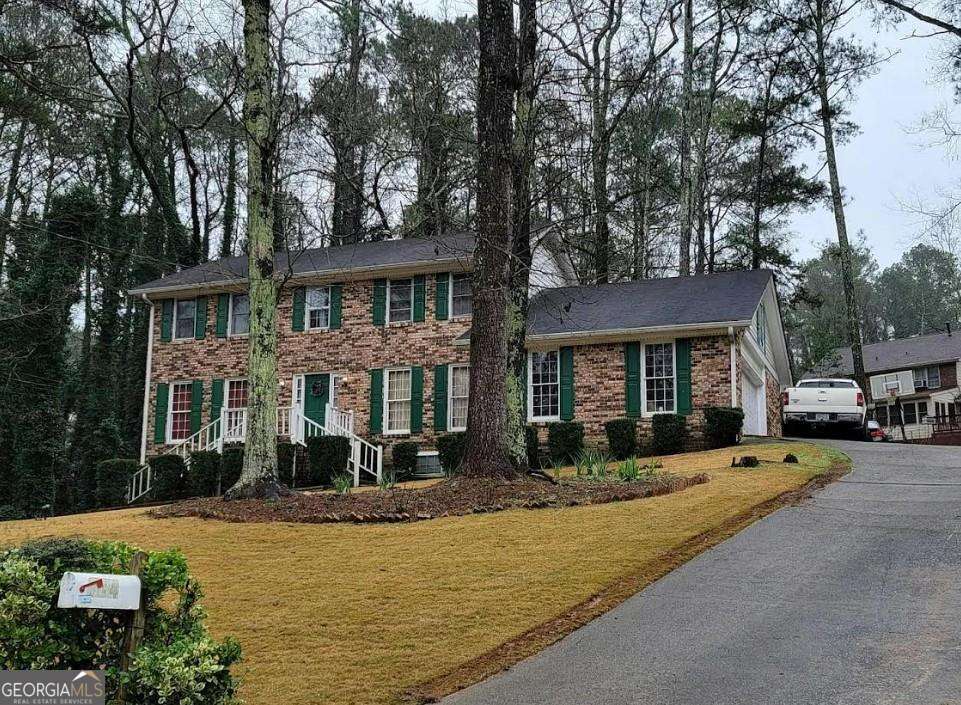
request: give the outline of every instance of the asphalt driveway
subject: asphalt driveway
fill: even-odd
[[[534,657],[489,680],[443,700],[450,704],[520,705],[727,704],[961,704],[961,448],[913,446],[830,441],[853,458],[855,470],[799,506],[782,509],[663,578],[617,608]]]

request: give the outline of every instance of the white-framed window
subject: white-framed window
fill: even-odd
[[[387,319],[389,323],[413,321],[413,279],[407,279],[389,280],[387,286]]]
[[[384,382],[384,404],[385,434],[409,434],[411,425],[411,394],[412,372],[410,368],[385,369]]]
[[[913,369],[914,385],[916,389],[935,389],[941,387],[940,372],[939,366],[931,366],[929,367],[917,368]]]
[[[317,330],[328,329],[330,325],[331,297],[331,290],[329,286],[322,287],[308,288],[305,294],[306,326],[308,330]]]
[[[230,335],[246,335],[249,331],[250,307],[249,294],[231,294],[230,298],[229,329]]]
[[[191,434],[192,382],[175,382],[171,386],[168,416],[168,441],[173,443],[187,439]]]
[[[224,436],[232,438],[243,438],[246,434],[246,412],[248,401],[249,384],[247,379],[233,379],[226,382],[224,412]]]
[[[174,311],[173,334],[174,339],[189,339],[195,337],[196,314],[196,299],[179,300],[175,300]]]
[[[448,427],[450,431],[466,431],[468,411],[469,379],[469,365],[450,365],[449,370],[448,395]]]
[[[763,350],[766,350],[766,312],[764,303],[760,303],[758,307],[755,322],[755,337],[759,347]]]
[[[669,342],[644,344],[644,395],[645,403],[644,410],[646,414],[673,413],[676,408],[676,378],[674,342]]]
[[[904,423],[907,425],[924,423],[927,417],[927,401],[918,401],[916,402],[905,402],[902,406],[904,417]]]
[[[559,354],[557,350],[541,352],[531,352],[528,359],[529,379],[528,393],[529,403],[529,416],[532,421],[546,421],[559,420],[560,414],[559,408],[560,398],[559,363]]]
[[[451,317],[463,317],[472,315],[472,306],[471,273],[452,273],[450,277],[450,284],[449,288],[450,294],[450,308]]]

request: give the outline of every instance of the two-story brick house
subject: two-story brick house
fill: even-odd
[[[706,405],[746,405],[748,433],[780,434],[779,390],[791,382],[773,279],[769,272],[758,271],[591,286],[571,286],[575,276],[548,228],[535,241],[529,337],[527,401],[529,421],[543,427],[555,420],[582,420],[590,441],[604,444],[604,421],[625,416],[637,418],[643,431],[656,413],[675,412],[689,416],[693,442],[698,443]],[[412,438],[429,454],[438,435],[466,428],[471,300],[469,273],[475,237],[463,232],[430,240],[405,239],[310,250],[293,257],[278,256],[276,270],[286,275],[278,310],[279,435],[299,439],[302,425],[327,433],[336,422],[376,448]],[[152,318],[146,377],[142,456],[160,455],[202,435],[201,446],[243,439],[245,425],[247,332],[246,259],[237,257],[206,263],[140,286],[130,292],[150,302]]]

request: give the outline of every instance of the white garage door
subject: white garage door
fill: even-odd
[[[742,392],[743,396],[742,405],[745,414],[743,432],[747,435],[766,435],[766,410],[764,385],[756,383],[748,374],[742,374]]]

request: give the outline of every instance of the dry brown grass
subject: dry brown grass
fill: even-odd
[[[833,451],[806,444],[786,443],[754,446],[748,451],[766,460],[780,460],[788,450],[800,456],[801,465],[766,464],[756,470],[730,469],[731,449],[666,458],[665,470],[681,474],[708,472],[713,481],[672,495],[627,502],[554,510],[518,510],[409,524],[359,525],[232,524],[194,519],[150,519],[138,509],[0,524],[0,546],[46,535],[74,535],[123,540],[149,548],[180,547],[188,557],[193,574],[203,583],[213,632],[239,638],[245,653],[243,696],[250,705],[283,703],[356,705],[391,702],[408,687],[440,676],[564,612],[629,575],[658,574],[658,568],[690,540],[787,491],[798,488],[839,459]]]

